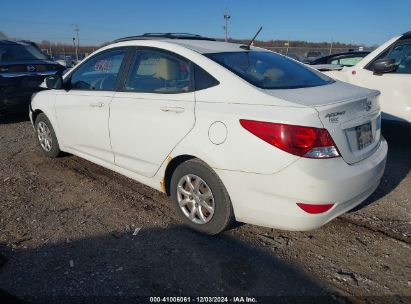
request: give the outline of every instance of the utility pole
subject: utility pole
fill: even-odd
[[[75,51],[76,57],[77,62],[78,60],[78,49],[76,45],[76,38],[75,37],[71,38],[73,39],[73,44]]]
[[[225,42],[229,41],[228,40],[228,21],[231,17],[227,12],[227,10],[224,15],[225,23],[224,27],[225,33]]]
[[[78,25],[76,24],[72,24],[73,28],[74,26],[74,31],[76,31],[77,46],[75,46],[76,48],[76,61],[80,60],[79,59],[78,57],[79,45],[79,33],[80,29]],[[73,44],[75,40],[73,37]]]
[[[286,42],[283,44],[287,47],[286,50],[286,54],[284,55],[288,56],[290,44],[289,40],[288,38],[287,42]]]
[[[330,48],[329,51],[329,55],[333,54],[332,53],[333,45],[333,40],[331,40]]]

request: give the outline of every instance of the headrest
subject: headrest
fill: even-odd
[[[170,60],[166,58],[160,58],[156,66],[154,77],[159,78],[166,80],[173,80],[178,79],[179,75],[179,66],[177,62]]]

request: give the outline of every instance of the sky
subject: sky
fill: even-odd
[[[80,29],[80,45],[98,45],[121,37],[141,34],[147,32],[185,32],[220,38],[224,38],[224,21],[223,16],[226,10],[231,16],[229,23],[229,36],[236,39],[251,39],[261,25],[264,28],[257,39],[262,40],[281,39],[304,40],[315,42],[329,41],[362,44],[368,46],[381,44],[390,38],[411,30],[411,0],[346,0],[342,1],[326,0],[207,0],[133,0],[102,0],[98,1],[84,0],[35,1],[13,0],[2,3],[1,7],[0,30],[9,36],[36,41],[48,40],[54,42],[72,43],[76,23]]]

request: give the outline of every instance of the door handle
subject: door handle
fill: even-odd
[[[102,102],[93,102],[95,103],[90,103],[90,106],[93,107],[97,107],[101,108],[104,107],[105,104]]]
[[[179,107],[173,107],[163,106],[165,107],[161,107],[160,110],[164,112],[168,112],[183,113],[185,110],[185,108]]]

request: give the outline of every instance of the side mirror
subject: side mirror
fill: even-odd
[[[373,65],[374,70],[374,74],[380,75],[385,73],[389,73],[395,71],[397,67],[394,59],[378,59],[380,60],[376,60]]]
[[[49,89],[62,89],[63,85],[63,80],[61,76],[59,75],[53,75],[55,76],[50,76],[46,78],[46,87]]]

